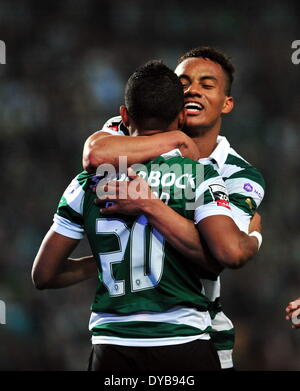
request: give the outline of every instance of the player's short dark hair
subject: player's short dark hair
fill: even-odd
[[[227,81],[226,85],[225,94],[230,97],[231,91],[231,87],[234,79],[234,75],[235,69],[233,64],[228,56],[221,51],[211,47],[207,46],[199,46],[187,52],[178,59],[178,64],[189,58],[205,58],[219,64],[222,68],[225,73]]]
[[[183,88],[176,74],[159,60],[152,60],[141,66],[131,75],[126,85],[125,92],[125,104],[130,115],[134,122],[146,130],[153,129],[158,126],[163,127],[167,127],[177,116],[183,108],[184,102]]]

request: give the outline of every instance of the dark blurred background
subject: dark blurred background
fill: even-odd
[[[300,6],[298,1],[185,1],[94,0],[30,1],[0,0],[0,39],[6,43],[6,65],[0,65],[1,220],[0,225],[0,299],[6,303],[6,325],[0,325],[0,370],[85,370],[90,350],[88,325],[90,305],[94,296],[95,280],[62,290],[36,291],[32,284],[30,274],[32,263],[41,241],[52,222],[52,217],[62,193],[69,182],[81,168],[81,156],[84,140],[110,117],[117,114],[123,99],[123,88],[128,77],[136,67],[150,59],[158,58],[174,69],[178,57],[191,48],[205,44],[223,49],[233,60],[236,66],[236,78],[233,91],[236,102],[235,110],[224,119],[223,131],[235,149],[263,173],[267,186],[267,194],[260,210],[263,217],[264,241],[260,254],[243,269],[224,272],[222,290],[224,308],[235,324],[237,331],[235,361],[237,369],[254,370],[300,370],[300,330],[293,330],[284,319],[284,308],[290,300],[300,296],[300,233],[299,216],[300,164],[299,160],[300,86],[300,67],[291,63],[292,42],[300,38]],[[82,255],[89,253],[87,244],[83,243],[75,254]]]

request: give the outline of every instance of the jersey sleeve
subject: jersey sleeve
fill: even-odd
[[[195,225],[202,220],[207,217],[215,215],[224,215],[233,218],[229,202],[229,198],[226,186],[223,180],[214,168],[210,165],[202,166],[202,176],[203,180],[197,188],[196,191],[196,206],[194,216]]]
[[[263,176],[254,167],[249,167],[225,179],[226,185],[228,191],[230,204],[232,211],[233,217],[236,223],[241,230],[248,233],[248,229],[251,218],[261,203],[265,193],[265,182]]]
[[[102,128],[102,129],[98,130],[101,132],[110,133],[111,135],[122,136],[129,135],[128,130],[124,124],[123,124],[121,116],[117,116],[111,118],[107,121],[105,123]]]
[[[83,201],[85,193],[77,175],[77,177],[73,179],[63,194],[61,198],[56,212],[54,216],[53,223],[51,229],[56,232],[64,236],[74,239],[82,239],[84,235],[83,212]]]

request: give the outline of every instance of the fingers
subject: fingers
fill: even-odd
[[[119,207],[117,204],[113,205],[112,205],[105,208],[106,207],[100,208],[100,213],[104,215],[108,215],[116,213],[120,212],[119,211]]]
[[[297,309],[300,308],[300,299],[296,299],[296,300],[291,301],[286,308],[286,312],[289,312]]]
[[[151,190],[146,181],[142,178],[136,176],[136,179],[129,181],[114,181],[108,182],[104,185],[97,188],[97,195],[100,200],[112,201],[123,200],[130,200],[134,201],[140,199],[154,199],[156,198],[155,194],[151,192]],[[131,176],[134,177],[134,171]]]
[[[285,309],[286,313],[285,319],[292,322],[292,328],[300,328],[300,299],[296,299],[298,300],[291,301]]]
[[[300,312],[300,308],[296,309],[298,310],[293,311],[293,313],[291,315],[291,320],[293,325],[291,326],[294,328],[300,328],[300,316],[299,318]]]
[[[291,320],[292,315],[293,311],[295,311],[297,309],[297,305],[295,301],[292,302],[291,301],[285,309],[286,314],[287,312],[286,318],[287,320]]]
[[[100,198],[95,198],[94,201],[95,204],[100,207],[104,207],[106,203],[106,200],[98,199]]]
[[[103,201],[103,200],[112,201],[119,199],[127,199],[128,197],[128,182],[126,181],[122,182],[116,181],[109,181],[111,182],[107,182],[105,185],[97,187],[97,195],[99,199]]]

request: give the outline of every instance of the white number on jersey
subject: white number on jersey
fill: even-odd
[[[151,289],[158,285],[163,272],[164,250],[164,238],[154,227],[151,231],[149,247],[148,251],[146,245],[146,227],[148,222],[145,216],[140,216],[135,221],[131,230],[130,251],[130,269],[131,291],[134,292],[146,289]],[[123,220],[115,218],[100,218],[96,220],[96,234],[106,234],[115,235],[119,244],[119,248],[112,252],[99,253],[99,257],[103,274],[103,282],[109,292],[110,296],[119,296],[125,294],[125,281],[119,280],[115,280],[112,270],[112,265],[124,261],[125,252],[130,235],[130,231]],[[147,251],[149,254],[149,273],[146,272]]]

